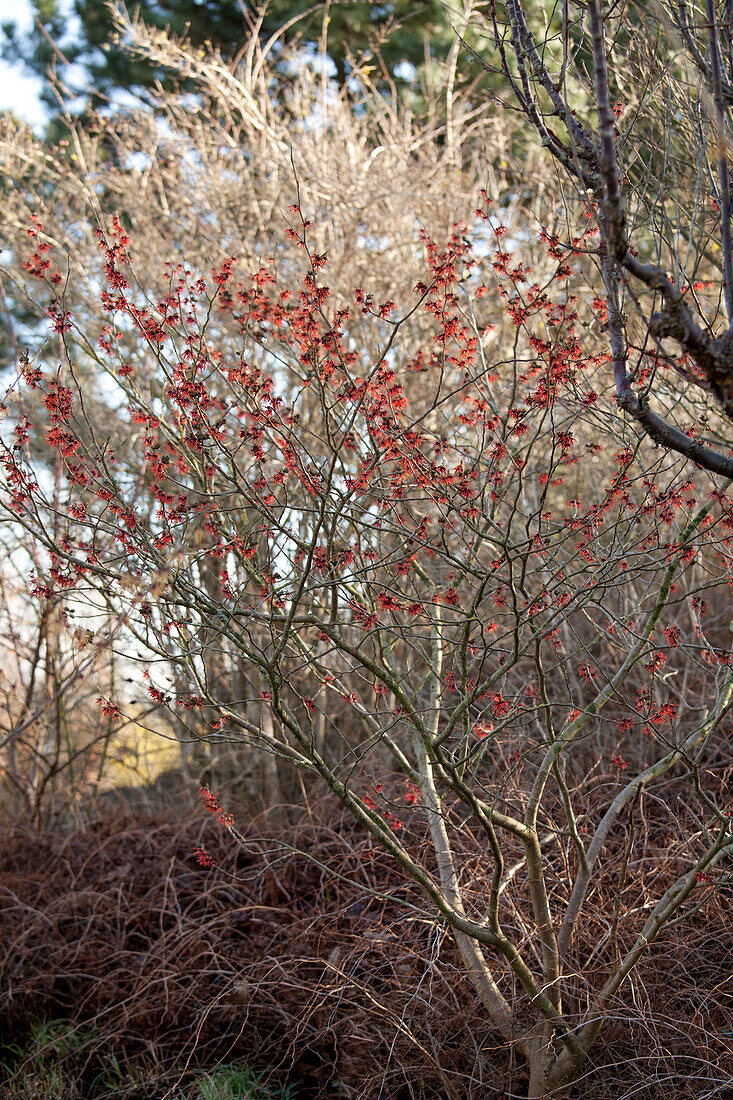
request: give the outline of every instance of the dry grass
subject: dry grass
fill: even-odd
[[[196,1069],[239,1060],[272,1068],[273,1081],[293,1083],[302,1097],[511,1097],[525,1088],[508,1049],[483,1021],[447,934],[427,920],[414,886],[405,884],[368,836],[330,804],[297,812],[294,825],[256,819],[246,828],[246,845],[238,847],[216,822],[198,814],[182,822],[166,815],[100,817],[86,826],[35,833],[20,824],[9,829],[0,859],[0,924],[2,939],[0,1022],[7,1039],[21,1044],[38,1018],[67,1018],[83,1029],[84,1040],[68,1057],[81,1082],[79,1095],[180,1096]],[[653,948],[595,1052],[594,1064],[571,1095],[590,1098],[723,1096],[733,1077],[733,978],[729,970],[733,936],[728,895],[720,890]],[[623,856],[623,846],[609,853],[605,874],[581,934],[579,952],[589,950],[613,905],[614,872]],[[634,885],[665,873],[653,854],[667,827],[666,813],[654,820],[651,803],[638,829],[644,832]],[[120,1084],[112,1091],[84,1092],[84,1084],[111,1049],[120,1064]],[[193,846],[206,846],[217,862],[211,870],[197,866]],[[600,972],[609,955],[601,950],[597,964]]]

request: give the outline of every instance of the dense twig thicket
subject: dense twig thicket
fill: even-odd
[[[467,1097],[522,1095],[527,1085],[513,1052],[475,1012],[469,984],[461,981],[461,962],[449,935],[420,914],[420,895],[365,830],[326,806],[311,803],[310,814],[291,827],[271,817],[252,821],[239,848],[215,822],[150,815],[142,821],[112,815],[71,831],[11,829],[0,857],[0,925],[2,933],[0,1024],[19,1041],[39,1018],[66,1020],[67,1053],[53,1065],[85,1097],[189,1096],[189,1083],[203,1068],[237,1060],[272,1067],[272,1081],[290,1081],[302,1096]],[[702,908],[657,944],[633,980],[634,997],[616,1010],[574,1094],[587,1100],[636,1095],[664,1100],[672,1082],[680,1099],[714,1094],[733,1072],[728,1036],[733,1025],[728,964],[731,934],[724,894],[708,891]],[[640,853],[659,884],[673,881],[676,866],[667,846],[671,819],[658,798],[633,822]],[[607,883],[596,892],[579,938],[600,971],[607,916],[617,903],[612,876],[621,876],[627,838],[621,837],[607,855]],[[23,1056],[9,1063],[9,1086],[31,1079]],[[191,850],[203,845],[215,856],[216,866],[203,870]],[[479,869],[481,838],[465,836],[472,869]],[[420,845],[419,819],[409,815],[410,847],[417,855]],[[672,801],[683,822],[687,811]],[[317,864],[300,853],[316,853]]]

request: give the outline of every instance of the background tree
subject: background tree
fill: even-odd
[[[657,444],[670,448],[710,470],[730,476],[733,468],[726,444],[713,429],[707,447],[696,423],[681,431],[675,426],[668,401],[680,388],[669,383],[675,374],[687,393],[694,387],[714,395],[728,422],[733,414],[731,394],[733,293],[729,160],[729,73],[732,27],[728,10],[714,3],[655,7],[653,11],[628,3],[607,14],[594,1],[582,12],[565,7],[561,30],[538,28],[519,0],[509,0],[504,10],[495,9],[487,33],[514,100],[568,178],[577,198],[587,197],[597,210],[601,244],[597,256],[605,290],[609,337],[618,403]],[[561,63],[551,66],[552,45],[562,37]],[[690,97],[690,80],[699,82],[700,93]],[[661,415],[652,406],[653,397],[664,406]],[[558,134],[547,121],[557,119]]]
[[[83,801],[94,795],[115,751],[113,742],[120,729],[119,715],[111,708],[101,709],[97,700],[117,692],[115,657],[107,619],[96,632],[88,622],[78,626],[58,595],[48,592],[42,579],[29,589],[28,576],[38,559],[33,546],[19,536],[19,532],[3,524],[3,541],[8,557],[0,576],[0,807],[5,820],[21,817],[40,825],[72,807],[75,814]]]
[[[358,56],[370,61],[374,79],[381,87],[390,84],[404,88],[410,84],[415,71],[445,59],[456,41],[450,23],[463,20],[463,4],[448,6],[440,0],[398,1],[390,3],[272,0],[265,5],[244,4],[231,0],[201,4],[190,0],[168,0],[135,5],[135,15],[151,28],[168,29],[173,35],[184,36],[194,49],[212,45],[230,62],[240,57],[253,31],[264,45],[274,35],[283,45],[298,41],[306,51],[318,52],[327,26],[328,57],[334,65],[339,85],[344,84]],[[59,107],[56,87],[47,80],[51,69],[67,84],[70,100],[77,94],[94,107],[120,90],[143,94],[151,90],[157,80],[171,76],[146,56],[132,54],[115,36],[115,18],[108,0],[73,0],[71,22],[66,5],[57,0],[32,0],[36,24],[25,36],[12,21],[3,25],[5,59],[22,62],[44,81],[43,98],[55,115]]]

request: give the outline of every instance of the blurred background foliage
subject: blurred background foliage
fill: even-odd
[[[466,33],[464,5],[434,0],[397,0],[391,3],[283,0],[257,5],[236,0],[165,0],[128,5],[131,14],[152,28],[165,29],[186,40],[193,49],[214,48],[229,62],[240,60],[253,32],[264,46],[275,38],[275,53],[281,52],[282,64],[272,75],[286,80],[292,75],[293,53],[287,48],[295,44],[312,55],[319,52],[325,42],[332,71],[340,85],[346,82],[357,64],[363,69],[368,64],[376,84],[420,101],[420,85],[433,83],[456,42],[454,29]],[[22,32],[16,20],[2,24],[4,59],[21,63],[43,81],[43,97],[53,117],[59,114],[59,101],[79,111],[100,106],[123,91],[144,97],[159,81],[170,86],[171,74],[147,58],[131,55],[116,34],[115,20],[107,0],[74,0],[71,6],[58,0],[32,0],[34,24],[30,32]],[[476,59],[467,58],[460,79],[474,82],[486,75]],[[473,31],[469,31],[473,44],[477,44]]]

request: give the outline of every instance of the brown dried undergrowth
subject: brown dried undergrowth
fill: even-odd
[[[32,831],[21,823],[8,828],[0,858],[0,1026],[6,1042],[20,1044],[37,1020],[63,1018],[77,1024],[84,1039],[69,1057],[79,1082],[78,1096],[182,1097],[195,1070],[234,1060],[272,1069],[272,1082],[291,1083],[302,1097],[464,1098],[521,1096],[525,1085],[505,1044],[483,1022],[446,932],[428,921],[414,886],[406,884],[366,834],[329,802],[250,821],[241,846],[214,820],[198,812],[178,821],[169,810],[142,817],[107,813],[81,826]],[[733,979],[729,970],[733,939],[729,890],[708,891],[697,913],[670,930],[635,976],[631,1011],[620,1011],[574,1097],[669,1097],[712,1096],[733,1073]],[[612,850],[580,938],[599,944],[599,969],[604,965],[603,937],[610,914],[619,911],[618,934],[623,937],[632,897],[637,905],[642,878],[656,895],[673,869],[665,798],[646,801],[634,824],[637,860],[616,907],[615,897],[625,845]],[[121,1067],[115,1088],[102,1089],[93,1071],[110,1049]],[[193,846],[205,847],[217,861],[213,869],[197,866]],[[480,859],[466,860],[467,873],[479,873]],[[24,1061],[17,1057],[10,1070],[20,1079]]]

